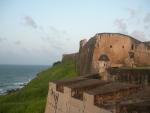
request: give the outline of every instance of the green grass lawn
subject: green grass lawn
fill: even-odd
[[[46,99],[48,91],[48,85],[49,81],[50,81],[67,78],[75,77],[77,74],[75,70],[75,63],[72,61],[66,61],[66,62],[58,64],[57,64],[51,68],[48,69],[39,73],[36,78],[32,80],[29,84],[19,91],[9,94],[2,96],[0,96],[0,113],[44,113],[46,101]]]

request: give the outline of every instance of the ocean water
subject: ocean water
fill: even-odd
[[[31,80],[35,77],[36,77],[37,73],[48,68],[48,66],[32,65],[0,65],[0,95],[3,94],[4,94],[9,90],[21,88]]]

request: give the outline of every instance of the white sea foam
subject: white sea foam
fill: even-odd
[[[0,92],[4,91],[2,90],[4,89],[0,89]]]
[[[17,83],[13,83],[13,85],[18,86],[23,86],[27,83],[23,82],[15,82]]]
[[[0,76],[1,74],[0,79],[0,96],[2,93],[6,93],[5,94],[9,91],[22,88],[26,85],[35,77],[36,77],[36,73],[40,72],[39,71],[44,69],[48,67],[46,66],[30,66],[24,65],[26,66],[22,65],[0,65]]]
[[[7,92],[2,89],[0,89],[0,95],[2,95],[6,93]]]

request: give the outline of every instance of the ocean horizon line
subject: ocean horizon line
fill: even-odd
[[[9,65],[12,66],[10,65],[14,66],[18,66],[16,65],[21,66],[52,66],[52,64],[0,64],[1,66],[4,65],[2,66],[6,65],[7,66]]]

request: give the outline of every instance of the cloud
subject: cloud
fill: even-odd
[[[18,40],[13,43],[16,45],[20,45],[22,43],[20,42],[22,41]]]
[[[128,34],[127,29],[127,24],[125,20],[123,19],[117,19],[114,21],[114,25],[118,28],[119,32],[123,33]]]
[[[135,37],[140,40],[143,39],[145,40],[145,33],[141,31],[136,30],[132,32],[131,35],[131,36]]]
[[[37,29],[40,31],[41,35],[40,37],[44,44],[51,49],[51,54],[55,54],[56,55],[57,53],[57,58],[61,56],[62,53],[69,51],[71,51],[72,44],[74,44],[73,40],[69,37],[72,37],[66,32],[68,31],[58,29],[58,28],[52,26],[48,26],[48,28],[40,27],[40,29]],[[68,42],[69,39],[69,44]]]
[[[54,37],[57,39],[63,38],[65,41],[66,38],[64,37],[69,37],[68,33],[64,30],[61,30],[53,26],[49,26],[49,31],[53,36]]]
[[[144,29],[149,29],[150,27],[150,25],[146,25],[145,24]]]
[[[5,39],[7,38],[1,37],[0,38],[0,42],[7,40]]]
[[[30,27],[34,28],[34,30],[35,28],[38,35],[39,33],[39,37],[41,40],[41,45],[45,46],[38,50],[41,52],[47,53],[48,52],[48,55],[49,53],[51,57],[54,54],[55,57],[54,58],[56,57],[57,58],[61,56],[61,54],[67,51],[70,51],[70,47],[72,46],[73,40],[68,40],[71,42],[69,43],[65,43],[69,41],[67,40],[71,38],[70,37],[68,33],[64,30],[62,30],[56,27],[51,25],[47,26],[47,27],[36,23],[34,19],[30,16],[25,16],[27,17],[24,17],[25,22],[24,23]],[[21,43],[18,41],[16,41],[15,44],[18,45]],[[49,52],[49,50],[50,50],[52,51]]]
[[[25,24],[31,27],[36,29],[38,26],[34,19],[30,16],[25,16],[24,18]]]
[[[50,25],[47,29],[47,31],[42,27],[40,26],[38,30],[40,31],[41,35],[40,37],[42,41],[43,39],[44,42],[48,42],[61,43],[64,45],[65,44],[64,41],[68,41],[69,37],[70,37],[68,33],[64,30],[61,30],[55,27],[51,26]]]
[[[149,29],[150,27],[150,12],[146,14],[143,20],[144,24],[145,24],[144,27],[145,29]]]
[[[146,14],[144,18],[144,22],[147,23],[149,23],[150,21],[150,12]]]
[[[130,18],[136,17],[136,16],[138,13],[138,11],[134,9],[128,8],[127,9],[128,13],[129,11]]]
[[[150,25],[150,12],[147,11],[147,12],[140,10],[142,9],[137,9],[127,8],[128,16],[122,17],[120,17],[114,20],[114,23],[113,23],[117,29],[116,31],[122,33],[130,35],[134,37],[139,40],[143,41],[150,40],[149,38],[150,32],[149,33]]]

